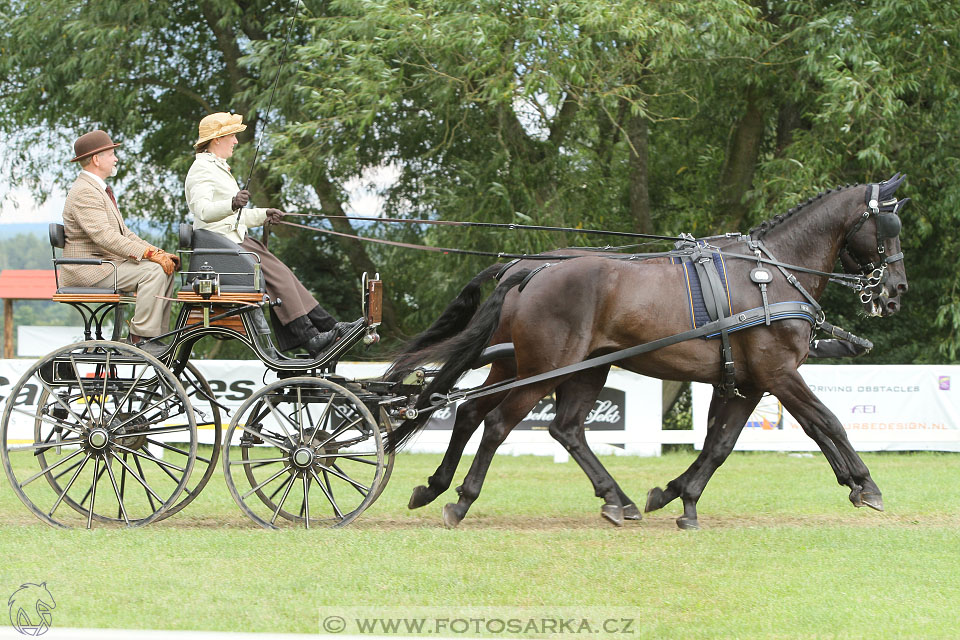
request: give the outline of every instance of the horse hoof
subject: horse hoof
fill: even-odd
[[[658,510],[664,506],[663,497],[663,491],[660,487],[656,487],[648,491],[646,504],[644,510],[647,513]]]
[[[642,515],[638,508],[635,504],[631,503],[623,507],[623,516],[625,520],[633,520],[638,521],[642,519]]]
[[[412,493],[408,505],[408,509],[413,510],[424,506],[430,503],[435,497],[431,497],[429,487],[421,485],[416,487]]]
[[[456,504],[452,503],[448,503],[442,510],[442,515],[444,526],[449,529],[456,528],[462,520],[462,517],[456,513]]]
[[[698,530],[700,529],[697,518],[687,518],[681,515],[676,521],[678,527],[683,530]]]
[[[618,505],[610,504],[604,504],[601,509],[601,516],[617,527],[622,527],[624,523],[624,519],[623,508]]]
[[[881,512],[884,511],[882,496],[880,494],[872,493],[861,493],[861,500],[862,504],[873,509]]]

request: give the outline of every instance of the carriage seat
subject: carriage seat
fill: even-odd
[[[179,229],[179,246],[182,251],[191,251],[189,265],[184,289],[190,289],[197,271],[205,262],[216,272],[220,274],[220,291],[224,294],[232,293],[255,294],[264,292],[263,277],[261,272],[256,279],[257,286],[255,286],[255,272],[258,268],[256,259],[233,241],[218,233],[200,229],[194,229],[192,224],[182,223]]]
[[[49,238],[53,255],[53,261],[56,277],[57,288],[52,300],[59,302],[120,302],[120,297],[131,298],[136,295],[113,288],[93,287],[74,287],[60,286],[57,268],[62,265],[103,265],[104,260],[96,258],[57,258],[56,250],[65,248],[65,230],[63,225],[58,223],[51,223],[48,228]]]

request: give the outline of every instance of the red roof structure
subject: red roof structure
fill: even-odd
[[[51,299],[56,290],[55,274],[53,269],[37,270],[13,270],[7,269],[0,271],[0,299],[4,299],[3,310],[4,323],[3,348],[3,358],[13,358],[13,301],[28,299]]]
[[[8,269],[0,271],[0,299],[51,299],[56,290],[55,274],[52,268],[40,270],[12,270]]]

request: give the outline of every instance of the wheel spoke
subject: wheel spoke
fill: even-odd
[[[303,408],[301,390],[301,388],[298,384],[297,389],[297,409],[296,414],[297,420],[296,420],[299,431],[300,443],[304,442],[303,415],[302,417]]]
[[[102,392],[100,398],[100,419],[99,424],[102,429],[105,425],[104,420],[106,409],[106,396],[107,382],[109,378],[110,368],[110,360],[111,352],[107,350],[106,359],[103,372],[103,381]]]
[[[322,463],[318,463],[323,470],[345,481],[353,486],[365,497],[369,492],[370,488],[354,480],[345,474],[335,463],[330,466],[323,465]]]
[[[72,416],[78,425],[84,425],[84,420],[77,415],[53,390],[38,374],[36,378],[47,392],[52,397]]]
[[[84,504],[91,495],[91,493],[98,482],[105,472],[105,468],[99,471],[99,476],[96,475],[96,471],[99,467],[99,456],[96,456],[95,465],[95,477],[94,482],[84,495],[78,505],[83,506]]]
[[[334,432],[325,440],[317,445],[318,448],[321,448],[327,444],[339,435],[351,428],[358,423],[362,421],[362,417],[351,423],[343,425]]]
[[[15,406],[11,406],[12,410],[28,416],[34,419],[38,419],[42,421],[78,434],[82,434],[82,425],[72,425],[62,421],[58,421],[44,415],[30,412]]]
[[[109,422],[112,422],[116,415],[120,411],[134,389],[138,387],[140,381],[148,370],[149,366],[144,366],[137,378],[126,392],[124,396],[117,404],[116,410],[110,415]]]
[[[88,461],[93,455],[88,453],[79,467],[59,495],[56,501],[48,514],[48,516],[52,518],[53,514],[60,504],[82,471]]]
[[[286,457],[282,457],[280,458],[265,459],[253,458],[246,460],[232,460],[228,463],[232,466],[235,465],[243,465],[254,464],[257,466],[280,462],[285,462],[289,459]]]
[[[177,425],[155,428],[151,428],[141,431],[134,432],[128,435],[134,436],[143,435],[153,435],[186,431],[190,431],[190,424],[185,424],[183,425]]]
[[[286,466],[263,482],[254,487],[240,497],[244,500],[251,495],[261,489],[291,468],[290,466]]]
[[[284,503],[288,496],[291,489],[296,478],[296,475],[291,475],[290,479],[287,485],[283,495],[280,501],[277,505],[272,518],[270,522],[271,525],[274,525],[277,518],[278,517]]]
[[[354,456],[361,455],[378,455],[376,454],[344,454],[338,457],[345,459],[373,466],[376,466],[380,463],[377,461],[368,460],[356,457]]]
[[[99,468],[101,459],[98,455],[95,458],[94,479],[89,493],[91,498],[87,516],[87,523],[86,528],[91,530],[96,496],[96,489],[99,478],[102,473]]]
[[[110,429],[111,434],[115,432],[119,429],[125,426],[137,418],[140,417],[148,411],[152,410],[176,395],[176,392],[173,392],[146,408],[141,410],[120,424]]]
[[[119,509],[126,525],[129,526],[130,522],[126,512],[122,496],[117,484],[114,474],[110,465],[106,460],[105,465],[107,468],[108,473],[115,495],[118,499]]]
[[[285,436],[293,440],[293,437],[285,423],[289,418],[283,415],[271,402],[269,397],[265,396],[263,399],[270,412],[281,427],[283,429]]]
[[[253,428],[246,425],[238,425],[240,428],[254,436],[260,438],[279,449],[285,451],[289,451],[288,447],[278,440],[270,437],[260,431],[258,431]]]
[[[85,440],[80,438],[53,442],[45,442],[35,443],[28,445],[21,445],[13,447],[9,447],[6,451],[11,452],[42,450],[41,453],[56,447],[77,444],[81,444]]]
[[[132,454],[152,461],[159,465],[163,465],[171,468],[185,474],[185,469],[173,464],[166,462],[147,453],[143,453],[116,443],[115,444],[116,447]]]
[[[146,442],[177,453],[189,458],[189,453],[163,442],[154,440],[150,438],[146,438]],[[196,456],[196,460],[202,461],[208,464],[211,464],[211,459],[199,456]]]
[[[57,480],[64,475],[74,469],[78,465],[83,461],[78,461],[71,465],[67,468],[61,471],[57,474],[53,476],[52,480]],[[80,450],[76,453],[83,453],[83,450]]]
[[[48,466],[18,485],[21,489],[25,486],[58,466],[83,453],[83,449],[79,449],[66,457]],[[72,468],[77,465],[72,465],[68,470]]]
[[[318,421],[316,422],[308,442],[312,442],[316,437],[316,435],[320,428],[325,422],[333,406],[335,395],[332,394],[330,399],[323,411]]]
[[[181,481],[175,476],[165,467],[158,464],[158,468],[161,470],[177,484]],[[193,494],[190,490],[184,487],[184,491],[188,496]],[[145,452],[147,450],[142,448]]]
[[[343,519],[344,516],[338,505],[332,495],[332,494],[324,484],[313,469],[310,469],[311,473],[317,484],[333,508],[336,515],[339,519]]]
[[[305,528],[309,529],[310,518],[309,507],[309,476],[305,473],[302,478],[303,484],[303,491],[304,495],[303,500],[303,515],[305,522]]]
[[[144,478],[140,477],[129,465],[126,461],[122,459],[115,453],[111,452],[114,458],[118,460],[125,470],[141,484],[145,490],[150,501],[151,509],[157,511],[153,503],[153,497],[155,497],[162,505],[163,501],[146,482]],[[133,458],[139,469],[140,467],[139,462],[137,458]],[[140,470],[142,474],[142,468]]]

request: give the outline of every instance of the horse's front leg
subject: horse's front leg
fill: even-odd
[[[797,420],[806,433],[818,443],[836,473],[839,482],[852,488],[849,497],[854,506],[859,507],[865,505],[879,511],[883,510],[882,493],[871,477],[867,467],[850,443],[845,430],[838,419],[813,393],[798,372],[794,371],[773,385],[774,393],[783,405]]]
[[[732,451],[746,421],[760,400],[760,396],[725,398],[715,389],[711,403],[708,421],[708,428],[702,451],[686,471],[668,484],[665,490],[658,487],[649,492],[645,511],[651,511],[660,508],[677,497],[682,497],[685,512],[676,522],[681,529],[699,529],[696,505],[707,483],[718,467],[722,465]]]

